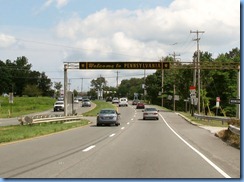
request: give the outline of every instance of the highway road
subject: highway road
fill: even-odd
[[[18,118],[0,118],[0,126],[18,125],[20,124],[20,121],[19,123]],[[91,103],[91,107],[81,107],[81,102],[80,102],[76,104],[74,104],[74,109],[79,113],[77,114],[81,114],[87,112],[95,107],[95,104],[93,103]],[[65,112],[61,111],[54,112],[52,108],[51,110],[49,110],[37,113],[29,114],[28,115],[28,116],[39,115],[64,115],[64,113]]]
[[[120,107],[119,110],[121,114],[121,125],[117,127],[115,126],[96,126],[95,118],[92,119],[92,124],[86,126],[65,131],[54,134],[12,143],[0,145],[0,177],[5,178],[240,178],[240,150],[234,148],[227,145],[208,131],[199,127],[190,124],[175,113],[171,112],[160,112],[160,120],[142,120],[142,111],[130,105],[129,107]]]

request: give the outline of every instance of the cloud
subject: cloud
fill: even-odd
[[[13,45],[17,42],[14,36],[8,35],[1,33],[0,34],[0,46],[1,48],[5,48],[9,47]]]
[[[201,30],[205,31],[201,44],[205,46],[208,50],[212,50],[211,47],[225,44],[226,48],[230,50],[234,47],[228,47],[230,41],[237,41],[240,37],[240,6],[239,1],[224,0],[174,0],[167,8],[158,6],[152,9],[145,9],[129,10],[125,9],[113,10],[103,9],[92,14],[82,19],[76,15],[66,20],[61,20],[55,28],[57,37],[68,40],[80,48],[83,58],[92,58],[107,54],[107,59],[117,57],[119,59],[126,59],[133,60],[135,57],[145,59],[156,59],[162,56],[166,56],[170,53],[177,51],[185,55],[187,54],[190,60],[196,47],[191,39],[195,38],[195,34],[189,35],[191,30]],[[171,45],[176,42],[179,44]]]
[[[69,1],[70,0],[48,0],[44,3],[43,7],[46,8],[52,5],[53,4],[55,4],[58,9],[59,9],[67,5]]]

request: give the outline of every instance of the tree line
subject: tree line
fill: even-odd
[[[0,60],[0,94],[12,92],[14,95],[21,96],[25,95],[30,96],[53,96],[54,92],[51,87],[52,87],[52,83],[50,79],[45,75],[45,72],[31,71],[32,65],[28,63],[28,59],[24,56],[21,57],[17,57],[17,59],[13,61],[9,60],[9,59],[5,61],[6,62]]]
[[[139,99],[148,101],[153,104],[161,105],[162,98],[164,102],[164,107],[171,109],[173,109],[173,94],[179,96],[179,100],[175,101],[176,111],[184,111],[186,103],[184,102],[190,98],[189,88],[193,83],[193,69],[165,69],[163,72],[164,76],[163,93],[161,93],[162,87],[162,70],[157,70],[154,74],[146,76],[145,78],[138,78],[124,79],[118,87],[111,87],[107,86],[107,82],[104,77],[100,77],[91,81],[91,90],[86,94],[93,98],[97,98],[97,90],[103,91],[103,97],[127,97],[130,99],[134,99],[134,93],[139,94]],[[25,95],[30,96],[54,96],[55,91],[51,88],[53,84],[50,79],[46,76],[44,72],[40,72],[31,70],[32,66],[28,61],[26,57],[22,56],[13,61],[9,60],[3,61],[0,60],[0,94],[12,92],[17,96],[21,96]],[[221,115],[235,116],[235,105],[229,104],[229,99],[237,97],[237,83],[238,71],[234,69],[227,69],[223,70],[219,69],[203,69],[201,72],[201,88],[200,92],[201,96],[201,111],[205,110],[206,108],[211,111],[215,111],[216,97],[220,97]],[[240,63],[240,51],[237,47],[227,53],[221,54],[216,58],[213,58],[211,53],[207,52],[200,52],[200,63]],[[172,62],[176,62],[180,65],[180,61],[175,60],[171,57],[165,57],[162,61]],[[54,88],[58,91],[62,88],[62,84],[60,82],[54,84]],[[74,89],[74,95],[76,96],[80,94]],[[196,56],[196,53],[193,54],[193,60]]]
[[[173,104],[174,94],[179,96],[179,100],[175,101],[175,106],[177,111],[185,111],[186,107],[186,101],[190,101],[190,93],[189,89],[193,84],[194,69],[165,69],[163,72],[164,76],[163,89],[163,93],[161,93],[162,89],[162,70],[157,70],[153,75],[149,75],[145,78],[133,78],[121,81],[121,83],[118,88],[112,87],[108,87],[106,79],[104,77],[100,77],[91,81],[91,90],[88,94],[96,98],[97,90],[104,90],[104,97],[127,97],[130,99],[134,99],[134,93],[138,93],[139,99],[148,101],[153,104],[161,105],[162,100],[163,98],[164,106],[170,109],[173,109]],[[236,106],[229,103],[230,98],[237,98],[237,85],[238,69],[227,69],[205,69],[201,70],[201,87],[200,92],[201,102],[201,111],[213,112],[215,115],[216,107],[216,97],[221,98],[219,115],[235,116]],[[211,64],[220,63],[220,65],[223,63],[240,63],[240,51],[237,47],[227,53],[218,55],[214,60],[211,53],[207,52],[200,52],[200,63]],[[179,66],[183,63],[179,61],[175,60],[171,57],[167,57],[163,59],[163,61],[172,62],[177,62]],[[144,95],[145,91],[141,85],[145,85],[146,95]],[[196,56],[196,53],[193,54],[193,60]],[[192,68],[191,62],[188,66]]]

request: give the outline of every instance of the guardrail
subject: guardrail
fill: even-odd
[[[233,133],[235,133],[235,134],[240,136],[240,128],[237,127],[232,125],[229,125],[228,129]]]
[[[72,115],[68,116],[60,115],[36,115],[34,116],[26,116],[18,118],[18,122],[19,121],[21,125],[28,125],[42,123],[59,122],[75,121],[80,120],[81,120],[83,116],[81,115]]]
[[[204,119],[209,121],[210,120],[215,120],[222,121],[222,125],[225,122],[229,123],[228,129],[233,133],[238,134],[236,135],[240,135],[240,128],[239,128],[235,126],[230,124],[231,123],[235,120],[237,119],[229,117],[224,117],[208,116],[204,115],[194,114],[194,117],[198,119]]]
[[[222,125],[224,122],[229,122],[233,120],[233,118],[227,117],[212,116],[203,115],[195,114],[194,112],[194,117],[198,119],[202,119],[210,121],[208,120],[215,120],[222,121]]]

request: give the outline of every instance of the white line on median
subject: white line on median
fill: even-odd
[[[161,114],[159,114],[163,120],[164,122],[173,133],[181,140],[189,147],[194,151],[208,163],[214,168],[222,175],[226,178],[232,178],[227,174],[221,169],[216,165],[209,159],[199,151],[192,146],[186,141],[178,134],[172,129]]]
[[[94,145],[93,145],[81,151],[86,152],[90,150],[96,146]]]

